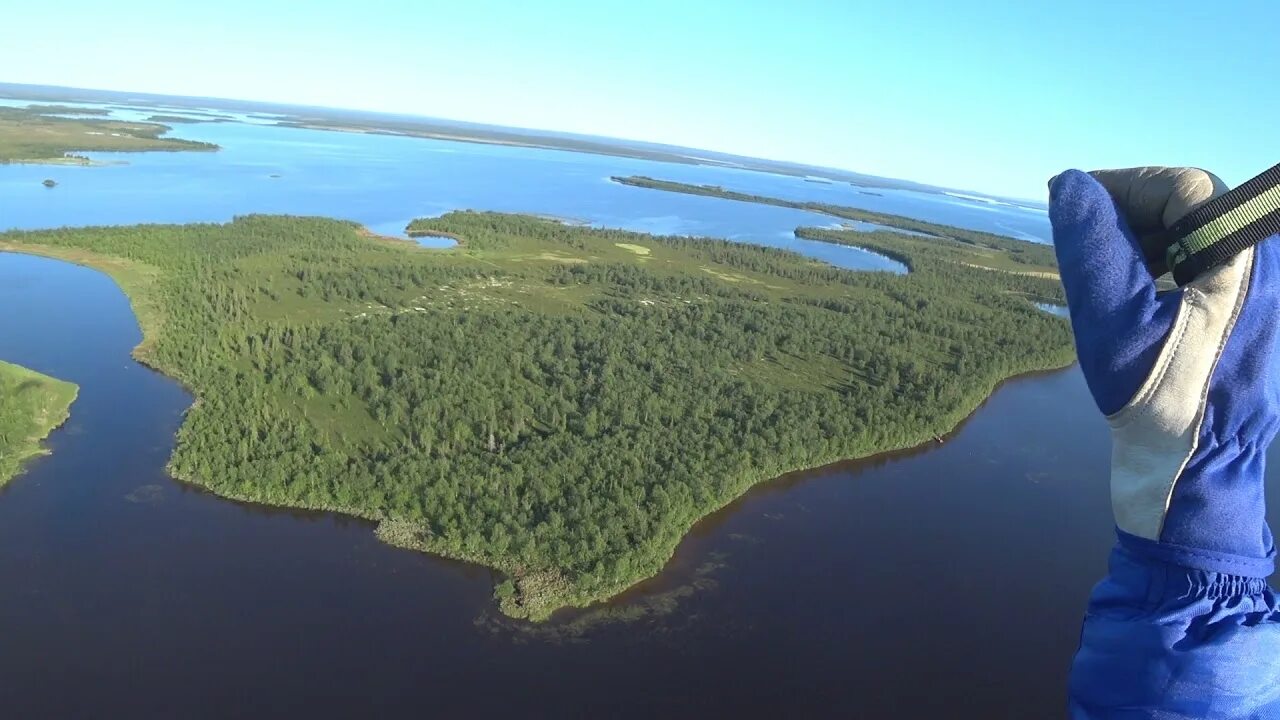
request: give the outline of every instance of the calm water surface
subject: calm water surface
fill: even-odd
[[[124,297],[106,276],[84,268],[24,255],[0,254],[0,306],[24,309],[0,316],[0,356],[76,382],[83,388],[69,424],[52,438],[53,451],[0,495],[0,574],[9,590],[0,597],[0,702],[20,715],[92,716],[106,708],[139,716],[223,717],[240,708],[318,717],[420,712],[446,717],[522,712],[543,716],[851,714],[897,714],[971,707],[976,718],[1007,707],[1023,718],[1058,698],[1085,591],[1101,569],[1108,538],[1102,429],[1074,371],[1013,382],[948,443],[921,453],[795,475],[765,486],[697,527],[667,573],[616,602],[536,627],[503,621],[492,609],[488,571],[382,546],[366,524],[329,515],[285,512],[227,502],[167,479],[162,468],[189,397],[180,387],[128,358],[140,335]]]
[[[645,190],[610,182],[610,176],[645,175],[693,183],[709,183],[756,193],[845,204],[992,231],[1048,238],[1047,223],[1043,212],[992,212],[986,204],[961,201],[949,196],[902,191],[858,189],[846,183],[821,184],[790,177],[727,168],[684,165],[538,149],[275,127],[241,123],[205,123],[176,126],[175,135],[222,145],[217,153],[86,153],[95,160],[123,164],[104,167],[10,166],[0,173],[0,229],[149,222],[223,221],[248,212],[328,215],[356,220],[381,233],[400,234],[411,219],[466,208],[552,215],[597,225],[658,233],[711,236],[788,248],[847,268],[892,270],[902,265],[861,250],[795,238],[794,228],[804,225],[830,226],[834,218],[796,210]],[[150,113],[115,110],[126,119],[142,119]],[[59,182],[53,190],[40,186],[45,177]]]
[[[382,546],[362,521],[231,503],[167,479],[163,467],[189,397],[177,384],[134,363],[128,353],[141,337],[126,299],[109,279],[95,271],[45,259],[0,254],[0,357],[81,384],[70,422],[50,439],[53,451],[0,493],[0,706],[14,717],[429,716],[638,717],[801,716],[1027,718],[1056,714],[1087,591],[1103,570],[1111,525],[1106,487],[1107,435],[1076,369],[1010,382],[946,443],[915,452],[789,476],[762,486],[694,529],[665,573],[614,602],[537,626],[508,622],[494,611],[488,570]],[[131,155],[128,166],[90,168],[0,167],[0,228],[144,221],[220,220],[248,211],[335,213],[392,231],[414,216],[463,207],[555,213],[597,224],[787,244],[796,224],[831,222],[791,211],[619,187],[605,178],[629,171],[773,193],[858,194],[855,188],[763,175],[544,151],[222,124],[193,126],[226,146],[223,153]],[[960,199],[930,200],[887,191],[865,203],[944,222],[1005,223],[1043,233],[1043,217],[1021,210],[954,210]],[[52,192],[38,186],[49,175],[63,183]]]

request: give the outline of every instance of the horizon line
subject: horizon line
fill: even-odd
[[[904,178],[873,174],[855,170],[800,161],[779,159],[708,148],[700,148],[652,140],[515,125],[505,125],[479,121],[422,114],[354,107],[342,107],[246,98],[235,98],[210,95],[188,95],[108,88],[96,88],[50,84],[16,82],[0,80],[0,87],[21,87],[134,95],[193,100],[254,104],[290,108],[359,113],[470,125],[521,132],[532,135],[563,135],[617,142],[653,145],[676,150],[714,153],[748,160],[794,166],[799,169],[809,169],[848,174],[928,188],[941,193],[953,192],[970,193],[996,200],[1011,200],[1033,204],[1038,208],[1045,203],[1040,199],[990,193],[985,191],[939,185]],[[769,172],[754,168],[742,168],[758,172]]]

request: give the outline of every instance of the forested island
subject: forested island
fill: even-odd
[[[954,241],[940,245],[958,261],[992,269],[1037,274],[1056,277],[1056,259],[1052,247],[989,233],[923,221],[903,216],[820,202],[796,201],[739,192],[712,185],[698,185],[655,179],[643,176],[613,177],[612,181],[629,186],[791,208],[824,214],[844,220],[867,222]],[[842,239],[814,228],[803,228],[796,233],[801,237],[854,244],[847,239],[872,233],[855,233]],[[914,243],[916,251],[926,251],[937,243]],[[962,259],[957,253],[969,256]]]
[[[18,474],[23,463],[30,458],[44,453],[41,443],[53,429],[61,425],[68,417],[70,408],[78,392],[77,386],[0,360],[0,487]]]
[[[458,247],[439,251],[373,235],[348,222],[315,218],[246,215],[230,223],[69,229],[0,233],[0,249],[42,254],[96,267],[110,274],[129,295],[145,337],[135,356],[185,384],[197,397],[178,435],[170,473],[228,497],[294,507],[334,510],[374,520],[385,541],[489,565],[505,574],[494,593],[505,613],[541,620],[557,608],[605,599],[660,570],[691,525],[760,481],[793,470],[931,441],[955,427],[1001,380],[1023,372],[1066,365],[1073,359],[1068,324],[1036,309],[1031,300],[1062,298],[1056,279],[977,268],[975,258],[1033,256],[1040,250],[1009,239],[980,245],[887,232],[811,231],[821,239],[870,247],[907,262],[909,275],[840,270],[786,251],[710,239],[676,238],[579,227],[527,216],[455,211],[410,225],[409,231],[459,238]],[[964,232],[932,225],[940,236]]]
[[[84,151],[155,151],[218,150],[214,144],[161,136],[172,128],[162,124],[119,121],[96,117],[71,118],[48,114],[52,112],[64,113],[65,109],[58,106],[34,106],[26,108],[0,107],[0,164],[17,162],[65,164],[90,164],[88,159],[72,153]],[[79,114],[98,114],[84,109],[74,109]]]

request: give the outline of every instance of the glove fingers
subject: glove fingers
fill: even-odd
[[[1212,173],[1195,168],[1158,166],[1093,171],[1089,173],[1102,185],[1125,210],[1126,219],[1134,231],[1139,234],[1164,230],[1204,203],[1227,190],[1225,183]]]
[[[1167,249],[1162,231],[1170,227],[1178,220],[1212,198],[1227,191],[1227,185],[1214,174],[1196,168],[1178,167],[1139,167],[1133,168],[1091,171],[1090,174],[1103,185],[1119,206],[1124,209],[1125,218],[1136,237],[1153,276],[1159,276],[1168,271],[1165,253]]]
[[[1059,267],[1069,306],[1082,371],[1101,411],[1109,415],[1119,410],[1131,399],[1150,371],[1176,315],[1177,292],[1158,298],[1139,243],[1105,187],[1089,174],[1072,169],[1054,178],[1050,184],[1050,215]]]

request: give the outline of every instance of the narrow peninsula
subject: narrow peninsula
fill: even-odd
[[[860,242],[905,260],[908,275],[841,270],[787,251],[723,241],[587,228],[526,216],[479,212],[454,212],[412,223],[409,232],[458,238],[451,249],[424,249],[412,241],[377,237],[349,222],[305,217],[245,216],[225,224],[80,228],[0,234],[0,248],[72,260],[108,272],[130,296],[145,337],[135,356],[188,386],[197,398],[178,433],[171,474],[228,497],[285,506],[332,510],[372,519],[387,542],[488,565],[506,576],[494,591],[503,612],[540,620],[558,608],[603,600],[660,571],[690,526],[759,482],[785,472],[920,444],[954,429],[1004,378],[1065,365],[1073,358],[1068,324],[1037,309],[1032,300],[1062,297],[1057,280],[973,267],[975,256],[1016,264],[1015,257],[1040,257],[1041,248],[1005,238],[978,246],[890,232],[858,233]],[[930,250],[948,242],[968,248],[967,254]],[[964,230],[932,226],[931,232],[958,237]]]
[[[69,417],[69,409],[78,394],[77,386],[0,360],[0,487],[19,473],[25,461],[47,452],[40,443]]]
[[[77,114],[90,117],[62,117],[66,109],[55,106],[34,106],[26,108],[0,107],[0,163],[91,164],[88,159],[74,153],[98,151],[211,151],[219,149],[215,144],[162,136],[172,128],[164,124],[120,121],[97,117],[95,112],[75,108]]]
[[[919,236],[927,236],[927,241],[910,243],[915,251],[948,256],[950,260],[968,264],[976,267],[1057,278],[1056,261],[1052,247],[985,232],[928,222],[904,216],[827,203],[791,200],[740,192],[713,185],[697,185],[638,176],[614,177],[610,180],[627,186],[803,210],[826,215],[842,220],[870,223],[900,230]],[[860,246],[864,244],[852,240],[869,237],[878,233],[832,233],[826,228],[800,228],[796,234],[805,238]],[[892,249],[866,244],[867,248],[884,253],[891,253]],[[897,245],[902,241],[895,240],[890,244]]]

